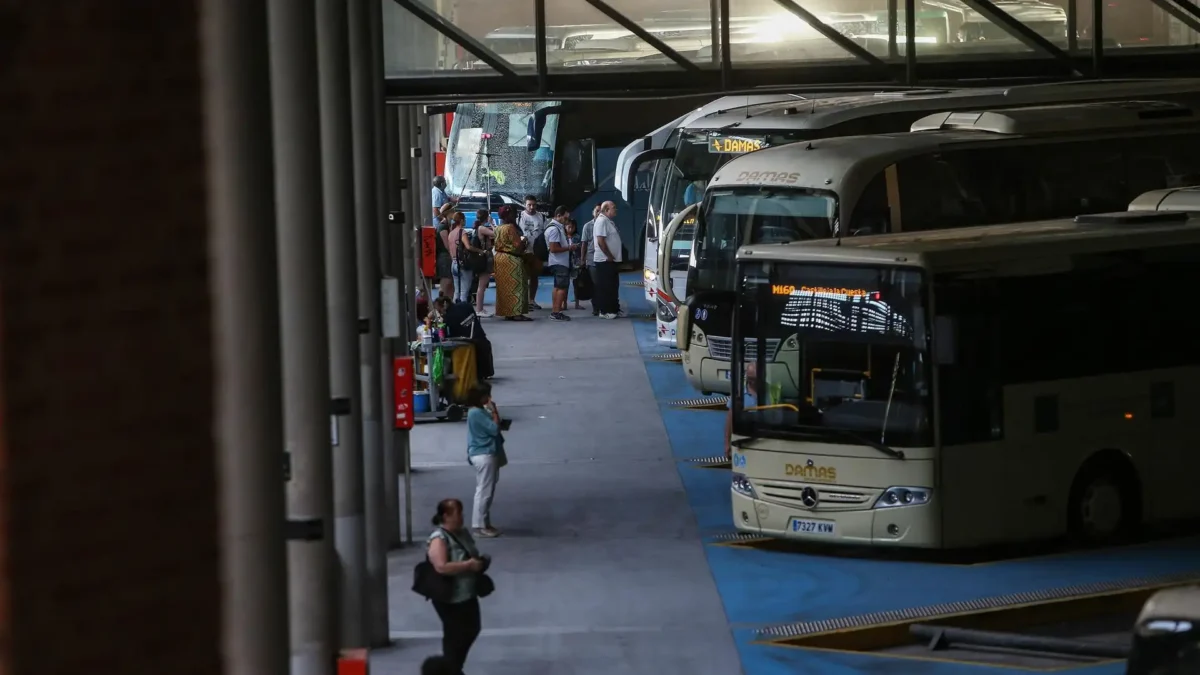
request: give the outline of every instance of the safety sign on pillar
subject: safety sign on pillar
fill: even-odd
[[[408,430],[412,429],[414,425],[413,409],[414,403],[414,379],[413,375],[414,357],[396,357],[393,362],[395,413],[394,427],[397,429]]]

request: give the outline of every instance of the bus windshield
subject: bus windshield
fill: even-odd
[[[543,198],[549,197],[558,120],[558,114],[547,115],[539,147],[532,151],[528,148],[530,123],[534,110],[556,104],[552,102],[472,103],[457,106],[451,131],[447,144],[446,167],[447,191],[453,196],[491,193],[507,196],[520,203],[528,193]]]
[[[685,208],[702,200],[707,183],[721,166],[741,154],[763,148],[795,142],[806,134],[798,131],[790,132],[771,131],[766,133],[729,135],[714,131],[684,132],[679,139],[665,190],[663,211],[667,222]]]
[[[920,270],[902,267],[770,262],[741,265],[734,347],[741,341],[742,355],[734,354],[734,430],[738,435],[792,439],[818,438],[825,442],[906,447],[932,446],[931,359],[925,284]]]
[[[832,237],[838,201],[832,192],[816,190],[793,190],[777,191],[762,187],[711,191],[702,212],[696,233],[695,256],[695,280],[689,279],[689,293],[702,290],[734,291],[736,287],[735,255],[738,248],[745,244],[776,243]]]

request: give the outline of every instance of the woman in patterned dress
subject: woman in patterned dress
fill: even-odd
[[[501,224],[495,231],[495,245],[494,274],[496,289],[495,315],[511,321],[533,321],[526,314],[530,311],[526,268],[522,256],[524,252],[523,235],[516,223],[517,213],[511,205],[504,205],[499,212]]]

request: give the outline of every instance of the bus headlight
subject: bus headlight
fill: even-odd
[[[731,489],[740,494],[752,498],[756,498],[756,493],[751,483],[745,475],[738,473],[731,473]]]
[[[658,320],[667,323],[671,323],[677,321],[677,314],[673,307],[667,302],[660,298],[658,298],[656,302],[656,307]]]
[[[701,330],[694,326],[693,325],[691,333],[691,344],[701,347],[707,347],[707,343],[705,335]]]
[[[889,508],[925,504],[930,500],[931,490],[927,488],[913,487],[889,487],[876,501],[874,508]]]

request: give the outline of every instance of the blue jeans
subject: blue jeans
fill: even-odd
[[[459,261],[453,262],[453,274],[455,283],[454,302],[462,302],[473,303],[473,298],[470,297],[471,286],[475,277],[475,272],[460,266]]]

